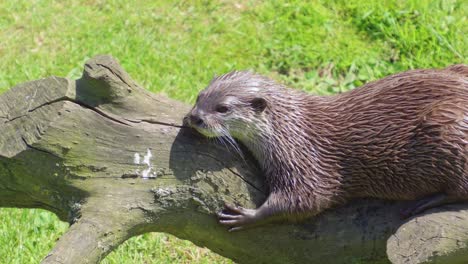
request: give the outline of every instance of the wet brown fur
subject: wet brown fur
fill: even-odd
[[[282,86],[267,78],[247,72],[234,72],[215,78],[201,94],[198,102],[191,113],[200,115],[206,124],[204,128],[196,128],[201,131],[216,131],[221,125],[235,138],[249,148],[261,165],[266,175],[270,191],[268,216],[281,214],[291,216],[314,215],[330,207],[358,197],[370,197],[397,200],[415,200],[437,193],[446,194],[452,201],[468,200],[468,65],[455,65],[441,70],[413,70],[389,76],[344,93],[332,96],[316,96]],[[251,104],[257,98],[264,98],[267,107],[258,111]],[[215,108],[219,103],[229,105],[231,112],[224,114],[216,113]]]

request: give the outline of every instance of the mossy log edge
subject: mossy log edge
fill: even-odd
[[[275,224],[230,234],[217,223],[215,213],[223,208],[224,202],[239,204],[246,207],[256,207],[266,198],[264,180],[251,159],[244,159],[205,139],[197,137],[181,126],[183,116],[190,109],[187,105],[147,91],[130,78],[114,58],[103,55],[91,59],[85,64],[83,76],[77,80],[54,77],[23,83],[0,95],[0,207],[43,208],[53,212],[71,225],[52,251],[44,258],[43,263],[97,263],[128,238],[148,232],[166,232],[208,248],[239,263],[463,263],[468,259],[468,209],[466,205],[452,205],[434,209],[408,220],[399,220],[399,211],[405,203],[370,200],[355,201],[346,206],[335,208],[299,224]]]

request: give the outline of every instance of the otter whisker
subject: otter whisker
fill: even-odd
[[[230,144],[228,144],[226,140],[225,140],[223,136],[221,136],[217,138],[218,140],[218,142],[222,143],[228,151],[229,150],[232,148],[230,148]]]
[[[226,144],[220,135],[221,133],[218,128],[219,127],[213,126],[215,127],[211,127],[207,128],[211,131],[214,131],[217,136],[211,137],[210,136],[210,140],[216,142],[214,143],[220,144],[229,149],[228,145]]]
[[[214,141],[215,143],[223,145],[227,150],[229,150],[234,149],[237,154],[239,154],[243,160],[245,160],[243,154],[238,145],[236,141],[230,136],[228,131],[221,126],[217,126],[219,127],[210,127],[209,129],[213,131],[215,131],[221,136],[214,137],[210,137],[210,140]]]
[[[231,146],[242,159],[244,159],[244,156],[238,144],[230,134],[225,127],[220,127],[219,131],[223,136],[222,138]]]

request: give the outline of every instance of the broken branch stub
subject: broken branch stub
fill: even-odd
[[[454,205],[432,210],[407,221],[401,221],[397,216],[402,204],[367,200],[353,202],[347,206],[334,209],[299,224],[276,224],[231,234],[217,224],[215,213],[223,208],[224,201],[252,208],[262,203],[267,194],[262,177],[251,159],[244,159],[205,139],[194,136],[189,129],[181,127],[183,117],[190,106],[148,92],[135,83],[111,56],[97,56],[86,63],[82,78],[76,81],[55,77],[20,84],[0,96],[0,207],[44,208],[57,214],[62,220],[70,222],[71,226],[48,256],[44,257],[43,263],[97,263],[126,239],[147,232],[166,232],[191,241],[241,263],[349,263],[355,262],[363,263],[422,263],[426,261],[456,261],[467,258],[466,243],[468,239],[468,212],[463,205]]]

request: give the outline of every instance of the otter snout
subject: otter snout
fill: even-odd
[[[190,121],[190,123],[194,126],[202,126],[204,123],[203,119],[198,115],[193,113],[191,113],[189,117]]]
[[[202,113],[196,108],[195,108],[190,111],[190,112],[186,117],[189,125],[193,127],[202,127],[206,124],[201,116]]]

